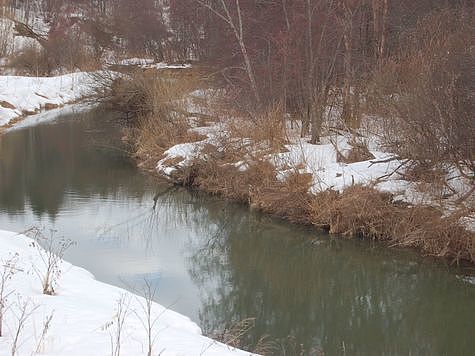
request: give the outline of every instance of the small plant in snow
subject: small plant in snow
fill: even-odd
[[[149,280],[145,279],[145,284],[142,290],[141,296],[145,299],[143,300],[137,297],[137,300],[141,308],[141,311],[134,311],[134,313],[140,321],[147,335],[147,356],[152,356],[152,350],[155,343],[158,335],[154,331],[156,325],[160,316],[163,312],[156,316],[154,316],[152,312],[154,300],[156,293],[156,289]]]
[[[44,322],[43,324],[43,328],[42,333],[38,342],[35,353],[38,354],[42,352],[44,352],[44,343],[51,324],[54,314],[54,309],[51,314],[46,317]]]
[[[27,234],[35,240],[31,245],[33,247],[37,249],[38,253],[41,258],[43,266],[32,266],[35,272],[42,284],[43,294],[50,295],[54,295],[58,281],[62,273],[61,266],[65,252],[73,243],[70,239],[66,239],[63,237],[57,238],[55,235],[56,231],[51,229],[49,235],[45,236],[40,229],[35,228],[28,231]]]
[[[123,293],[117,302],[117,309],[112,321],[106,324],[104,328],[109,329],[111,346],[111,356],[120,356],[121,348],[121,340],[125,322],[129,314],[130,298],[127,294]]]
[[[38,307],[33,304],[30,299],[24,302],[19,299],[16,304],[16,308],[12,308],[12,312],[15,316],[17,320],[17,324],[13,331],[13,337],[11,351],[11,356],[14,356],[18,354],[18,351],[21,346],[20,340],[22,332],[28,319],[30,318]]]
[[[6,308],[7,299],[9,295],[14,292],[8,290],[8,285],[9,281],[13,278],[13,275],[19,270],[15,266],[17,262],[18,258],[18,254],[17,253],[7,260],[6,261],[0,260],[0,321],[0,337],[2,336],[3,328],[2,329],[3,322],[3,318]]]

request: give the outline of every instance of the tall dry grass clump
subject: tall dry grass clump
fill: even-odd
[[[409,206],[393,202],[391,194],[382,193],[370,187],[358,186],[353,186],[340,193],[329,191],[317,194],[312,201],[313,206],[310,219],[312,224],[328,229],[330,233],[344,235],[350,237],[363,237],[378,240],[387,241],[396,246],[413,247],[421,250],[428,255],[447,258],[457,261],[465,260],[466,261],[475,262],[475,233],[467,230],[460,221],[460,217],[464,216],[465,212],[444,217],[437,209],[426,206]]]
[[[212,194],[219,195],[231,200],[244,203],[250,203],[251,192],[261,187],[268,187],[275,183],[275,169],[273,165],[265,161],[254,162],[245,170],[241,170],[230,163],[226,163],[226,156],[222,156],[223,153],[209,147],[209,153],[202,157],[195,160],[189,167],[184,170],[182,182],[186,186],[200,189]],[[214,154],[222,157],[217,159],[213,158]]]
[[[307,224],[311,224],[312,195],[308,192],[312,183],[312,176],[309,174],[291,173],[283,181],[275,181],[272,185],[265,187],[257,187],[251,191],[250,197],[251,207],[259,209],[278,217],[286,219],[294,223]]]
[[[226,131],[232,139],[239,139],[241,144],[254,146],[260,153],[264,154],[280,152],[288,141],[285,124],[285,114],[282,105],[275,104],[269,106],[266,110],[256,116],[253,116],[246,119],[240,118],[236,120],[231,119],[226,122]]]
[[[198,79],[192,75],[183,75],[178,78],[163,71],[149,70],[137,70],[127,74],[123,74],[119,77],[112,77],[107,74],[99,73],[96,78],[96,97],[106,106],[120,113],[127,123],[126,138],[132,143],[134,153],[144,166],[154,165],[166,149],[178,143],[193,142],[203,137],[190,130],[189,114],[187,110],[187,96],[196,88]]]

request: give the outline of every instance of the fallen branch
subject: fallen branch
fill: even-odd
[[[385,179],[389,178],[394,174],[398,172],[401,168],[409,162],[411,162],[408,160],[404,160],[406,161],[402,161],[392,172],[379,177],[375,180],[375,184],[377,184],[381,181]],[[387,162],[394,160],[396,160],[397,159],[392,159]],[[379,163],[384,163],[382,162],[376,162]],[[371,166],[372,165],[368,166],[371,167]]]
[[[397,156],[392,156],[385,159],[378,160],[374,160],[370,161],[370,164],[368,168],[374,165],[374,164],[387,163],[393,161],[401,159]],[[407,161],[406,159],[405,164]]]

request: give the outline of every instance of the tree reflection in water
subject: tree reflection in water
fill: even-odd
[[[321,347],[327,355],[384,355],[415,354],[419,355],[470,354],[475,348],[473,329],[475,322],[475,286],[461,282],[451,270],[403,252],[362,241],[332,240],[309,229],[274,220],[239,205],[227,203],[202,194],[160,186],[140,174],[121,150],[119,130],[109,128],[115,125],[106,115],[96,112],[93,120],[73,120],[9,133],[0,139],[0,220],[7,226],[21,226],[24,221],[43,222],[42,215],[50,216],[61,230],[81,243],[68,257],[112,284],[122,277],[132,284],[143,279],[143,274],[151,275],[158,286],[158,300],[167,306],[178,298],[177,310],[199,320],[204,332],[213,334],[247,318],[256,318],[256,325],[243,341],[254,346],[263,335],[297,345],[292,350],[285,345],[287,355],[295,355],[301,343],[306,351]]]
[[[115,123],[111,120],[112,114],[94,110],[83,113],[75,113],[59,116],[60,123],[52,125],[42,125],[12,132],[0,138],[0,210],[9,213],[24,212],[25,202],[29,203],[34,213],[38,216],[45,214],[54,219],[64,201],[65,194],[69,189],[83,196],[117,197],[127,191],[127,194],[144,195],[143,179],[131,168],[135,163],[125,160],[120,147],[120,131],[109,128]],[[96,154],[99,148],[106,150],[108,154]],[[94,120],[103,120],[100,128]]]
[[[471,325],[475,322],[475,288],[465,285],[442,267],[419,259],[408,252],[384,248],[365,241],[344,241],[318,235],[310,229],[282,223],[232,204],[211,204],[199,194],[191,206],[196,206],[193,220],[209,238],[205,241],[191,241],[189,251],[194,251],[189,257],[189,270],[194,281],[200,286],[202,302],[200,313],[200,324],[206,333],[212,333],[250,317],[256,318],[256,326],[243,342],[254,346],[262,335],[270,335],[273,339],[294,341],[306,350],[322,349],[327,354],[375,355],[390,354],[453,354],[462,354],[475,346]],[[464,304],[453,302],[461,299],[465,300]]]

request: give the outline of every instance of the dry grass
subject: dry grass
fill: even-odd
[[[358,162],[369,160],[375,158],[373,154],[369,150],[367,146],[364,142],[359,142],[355,140],[350,142],[351,148],[349,152],[346,156],[338,155],[338,161],[349,164],[349,163],[353,163]]]
[[[201,149],[200,154],[190,165],[175,172],[173,178],[177,183],[223,197],[227,199],[247,204],[251,207],[295,223],[308,224],[324,229],[333,234],[343,235],[351,238],[360,237],[386,241],[392,245],[416,248],[428,255],[442,257],[457,261],[475,262],[475,234],[466,230],[460,223],[461,214],[444,218],[437,209],[423,206],[411,207],[393,202],[392,196],[369,187],[353,186],[340,193],[330,190],[313,195],[308,192],[312,182],[311,175],[298,173],[297,167],[289,167],[289,174],[283,179],[278,179],[274,165],[268,161],[268,153],[282,151],[286,142],[285,127],[279,107],[272,107],[259,118],[238,123],[230,119],[224,133],[218,139],[216,145],[207,144]],[[167,81],[153,84],[150,97],[155,104],[147,106],[148,115],[140,116],[136,138],[138,154],[142,161],[150,157],[155,165],[157,157],[153,153],[161,154],[164,150],[177,143],[194,141],[202,137],[191,137],[186,115],[176,104],[191,90],[190,86],[183,87],[179,83],[175,88]],[[368,148],[355,142],[353,155],[347,159],[359,161],[370,158]],[[179,157],[166,163],[175,167],[183,159]]]
[[[445,217],[435,208],[420,206],[409,207],[393,203],[391,195],[382,193],[368,187],[355,186],[347,189],[341,194],[326,192],[317,195],[313,202],[314,206],[311,220],[314,225],[327,227],[331,233],[354,237],[365,237],[380,240],[389,241],[394,245],[418,248],[428,255],[447,258],[457,261],[463,260],[475,262],[475,234],[465,229],[460,222],[462,212]]]
[[[352,238],[368,238],[388,242],[394,246],[417,248],[427,255],[446,258],[455,262],[464,261],[475,262],[475,234],[465,229],[460,222],[460,218],[467,215],[466,211],[444,217],[437,209],[425,206],[410,206],[394,203],[391,194],[382,193],[370,187],[354,186],[347,189],[342,193],[330,190],[313,195],[308,192],[311,182],[311,176],[295,173],[291,174],[283,181],[276,180],[275,169],[270,163],[263,161],[251,164],[246,171],[240,171],[233,166],[223,164],[225,157],[216,158],[209,154],[205,158],[196,160],[191,167],[182,172],[186,176],[180,180],[185,185],[219,195],[231,200],[248,203],[251,207],[295,223],[308,224],[327,230],[332,234],[342,235]]]
[[[312,197],[309,193],[309,189],[312,182],[312,176],[309,174],[304,174],[292,173],[282,182],[279,181],[274,184],[267,187],[257,187],[252,191],[250,196],[251,206],[267,212],[279,217],[284,218],[294,223],[311,224],[310,216],[311,218]]]
[[[249,144],[256,147],[260,153],[265,154],[272,152],[280,152],[288,141],[286,134],[284,116],[281,105],[272,105],[260,115],[244,120],[241,118],[238,120],[228,120],[226,127],[226,130],[233,139],[248,140]]]
[[[126,139],[133,144],[133,151],[144,167],[155,164],[166,149],[178,143],[199,141],[205,138],[190,129],[189,115],[186,105],[186,99],[189,93],[196,88],[196,77],[192,75],[184,75],[178,79],[176,72],[165,74],[164,72],[136,70],[128,75],[115,80],[108,78],[95,78],[99,84],[96,90],[102,102],[107,106],[121,113],[127,120],[129,128],[126,132]]]

